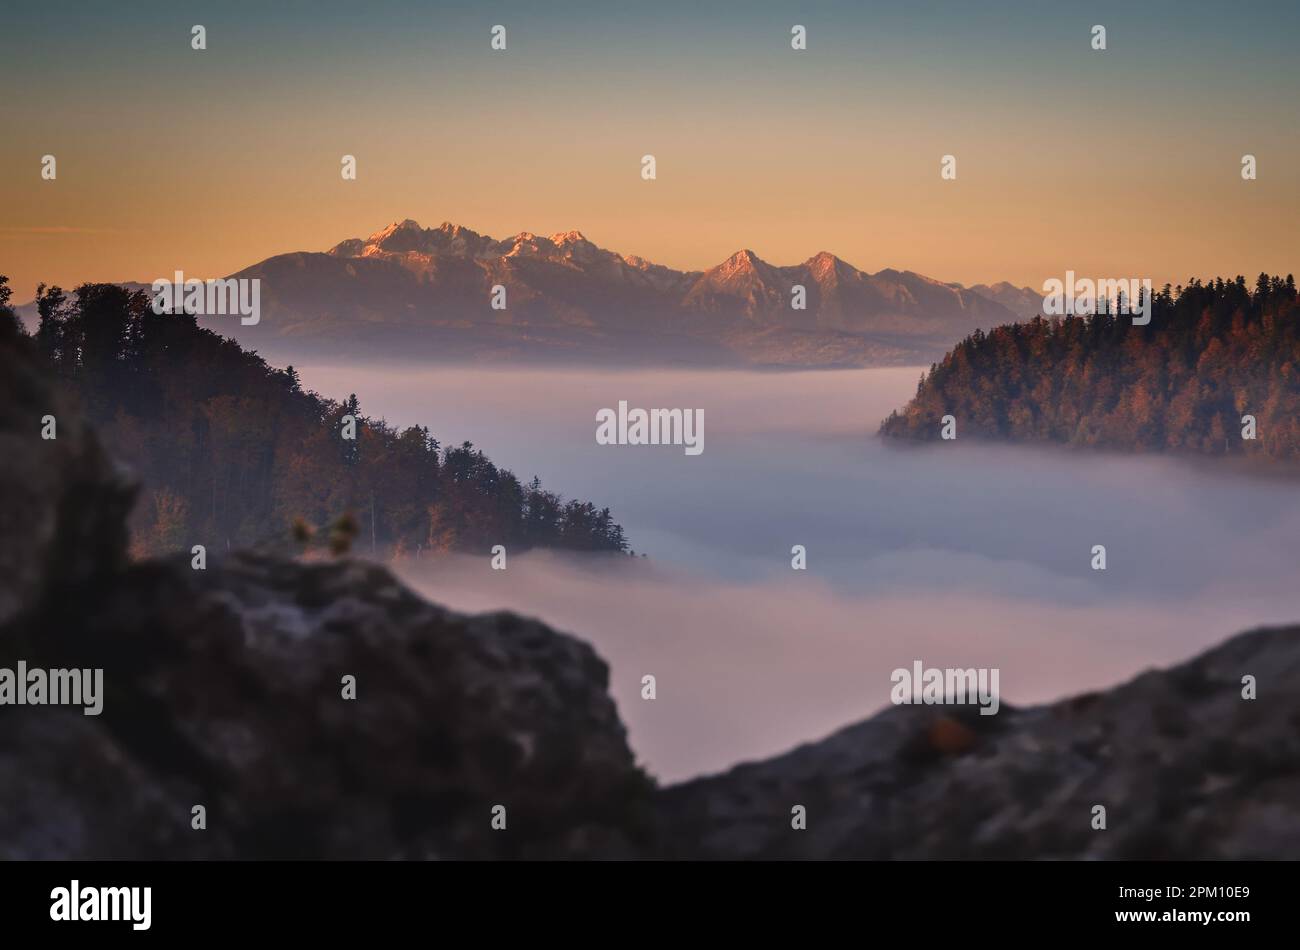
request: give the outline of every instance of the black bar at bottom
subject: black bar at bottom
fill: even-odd
[[[603,920],[635,930],[695,921],[762,930],[777,917],[783,927],[820,929],[837,922],[858,933],[919,927],[918,935],[960,935],[974,926],[988,935],[1132,935],[1138,939],[1203,934],[1219,941],[1287,926],[1296,866],[1286,863],[915,862],[885,863],[312,863],[0,862],[0,916],[7,937],[23,933],[95,939],[102,937],[245,937],[281,933],[331,940],[409,930],[430,934],[430,924],[461,925],[498,936],[501,927],[525,927],[533,936]],[[438,942],[451,938],[451,931],[439,931]]]

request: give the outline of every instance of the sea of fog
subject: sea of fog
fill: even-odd
[[[886,444],[875,435],[880,420],[914,394],[920,368],[796,373],[433,368],[390,364],[370,366],[299,366],[304,384],[336,399],[355,391],[365,414],[400,425],[426,424],[444,444],[469,440],[525,481],[535,474],[553,491],[610,506],[642,560],[545,553],[509,554],[507,571],[491,571],[488,554],[407,563],[400,572],[430,598],[466,612],[504,608],[534,615],[591,643],[611,665],[611,688],[640,760],[661,780],[677,780],[786,750],[869,715],[888,702],[891,672],[898,667],[997,667],[1004,704],[1031,704],[1123,681],[1144,668],[1176,662],[1251,626],[1300,620],[1300,494],[1292,482],[1254,477],[1188,461],[949,442],[920,447]],[[690,457],[679,447],[597,445],[596,412],[622,400],[632,407],[703,409],[704,452]],[[1106,545],[1108,570],[1091,570],[1092,547]],[[791,570],[793,545],[807,548],[807,571]],[[641,677],[656,676],[657,699],[641,699]]]

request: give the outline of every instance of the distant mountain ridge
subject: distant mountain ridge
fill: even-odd
[[[1018,316],[1022,320],[1029,320],[1041,314],[1044,296],[1042,292],[1028,287],[1017,287],[1005,280],[991,285],[983,284],[972,285],[966,289],[979,295],[1002,305]]]
[[[230,276],[261,279],[262,321],[248,328],[221,317],[201,322],[260,351],[289,357],[310,349],[462,361],[541,360],[801,367],[888,365],[932,362],[969,333],[1021,319],[1028,290],[999,283],[983,292],[893,268],[869,274],[824,250],[796,265],[776,266],[746,248],[706,271],[682,271],[600,247],[575,230],[545,236],[523,231],[502,241],[450,222],[428,229],[407,218],[363,238],[346,239],[324,252],[295,252],[273,256]],[[494,286],[506,288],[506,309],[491,308]],[[793,306],[796,286],[804,287],[802,309]]]
[[[578,230],[543,236],[528,231],[500,240],[448,221],[429,229],[408,218],[363,238],[346,239],[324,253],[299,252],[272,257],[232,276],[262,279],[263,322],[254,328],[222,328],[261,350],[347,347],[381,355],[416,355],[460,361],[535,359],[803,367],[889,365],[931,361],[972,330],[1014,322],[1017,313],[981,294],[908,271],[888,269],[869,275],[826,251],[793,266],[775,266],[745,248],[707,271],[682,271],[597,246]],[[505,287],[507,309],[491,309],[492,287]],[[804,310],[791,306],[796,284],[805,287]]]

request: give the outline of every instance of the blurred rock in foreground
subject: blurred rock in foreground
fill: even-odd
[[[924,859],[928,858],[1243,859],[1290,858],[1300,855],[1300,626],[1246,633],[1180,666],[1140,676],[1114,689],[1017,711],[1004,703],[997,716],[966,715],[952,707],[899,706],[782,756],[665,790],[661,800],[680,853],[698,857]],[[807,808],[807,831],[790,831],[790,808],[797,803]],[[1257,677],[1258,699],[1242,699],[1242,676]],[[1092,830],[1093,805],[1106,808],[1107,828]]]
[[[608,687],[608,669],[589,646],[535,622],[506,613],[465,617],[423,602],[380,567],[350,560],[317,565],[245,554],[193,571],[187,558],[132,567],[93,598],[52,608],[25,640],[35,647],[17,659],[0,642],[0,665],[103,667],[105,697],[101,716],[84,716],[80,708],[0,706],[0,858],[107,857],[505,858],[633,854],[647,845],[652,785],[636,770]],[[208,830],[191,830],[191,807],[205,805]],[[491,828],[492,807],[505,805],[506,830]],[[356,699],[343,699],[343,676],[355,677]]]

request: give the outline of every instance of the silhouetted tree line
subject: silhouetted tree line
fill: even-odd
[[[881,423],[884,435],[925,440],[939,439],[943,415],[955,416],[958,435],[1025,441],[1053,441],[1075,445],[1295,459],[1300,453],[1300,311],[1294,279],[1260,275],[1252,291],[1243,277],[1165,288],[1153,297],[1150,324],[1135,327],[1129,315],[1112,313],[1034,320],[975,333],[961,342],[921,379],[915,399]],[[1242,438],[1244,415],[1256,417],[1256,440]]]
[[[362,415],[356,395],[340,403],[303,390],[293,366],[280,371],[232,341],[197,326],[193,316],[153,313],[147,294],[107,284],[85,284],[69,296],[58,287],[38,287],[39,326],[28,343],[76,395],[110,452],[129,463],[145,486],[132,523],[137,553],[150,554],[201,544],[218,549],[255,544],[305,542],[321,529],[330,530],[331,546],[397,556],[451,550],[485,553],[498,543],[512,550],[541,546],[590,551],[626,551],[624,532],[606,509],[546,492],[535,477],[528,485],[494,464],[470,443],[445,448],[422,426],[399,430]],[[7,310],[8,289],[0,279],[0,333],[21,334],[18,322]],[[345,415],[356,418],[355,442],[342,438]]]
[[[22,334],[21,324],[17,316],[9,306],[12,290],[8,285],[8,277],[0,274],[0,341],[8,341]]]

